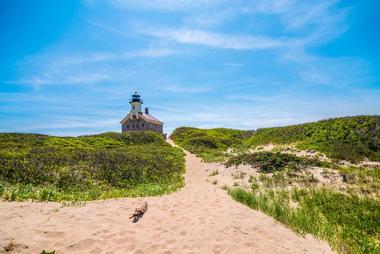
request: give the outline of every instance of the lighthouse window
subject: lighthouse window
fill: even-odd
[[[135,109],[135,106],[133,106],[133,109]]]

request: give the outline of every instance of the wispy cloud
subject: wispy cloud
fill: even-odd
[[[341,87],[365,86],[376,82],[377,78],[372,76],[370,64],[364,60],[352,57],[322,57],[309,54],[304,52],[297,54],[286,54],[281,56],[281,60],[283,63],[293,67],[300,78],[308,84],[313,85],[311,84]]]
[[[213,89],[212,88],[193,85],[185,85],[187,86],[176,85],[164,84],[166,85],[162,85],[156,86],[156,89],[161,91],[165,91],[173,93],[184,93],[188,94],[201,93],[209,92]]]
[[[94,52],[80,53],[76,52],[68,54],[47,54],[28,57],[22,64],[27,68],[35,63],[45,63],[33,72],[25,77],[15,80],[8,80],[7,83],[14,84],[25,84],[33,86],[37,91],[43,85],[66,84],[93,84],[108,81],[119,81],[125,79],[133,71],[110,67],[109,64],[116,61],[130,61],[134,59],[149,58],[160,58],[182,53],[183,51],[166,48],[160,48],[153,47],[149,48],[119,53],[109,52]]]
[[[212,32],[208,31],[187,29],[188,28],[176,29],[166,29],[168,28],[160,29],[161,28],[151,29],[141,27],[136,29],[136,32],[150,36],[157,37],[167,40],[172,40],[181,43],[202,45],[219,48],[241,50],[255,50],[277,48],[282,47],[289,43],[289,41],[283,38],[275,39],[264,36],[256,36],[241,34],[229,34]]]
[[[152,58],[165,57],[185,52],[181,50],[176,50],[168,48],[151,47],[151,48],[142,49],[131,51],[115,53],[113,52],[100,52],[80,53],[76,53],[69,55],[56,55],[54,61],[54,65],[59,66],[63,66],[83,64],[90,63],[105,62],[125,60],[130,60],[134,58]]]
[[[112,2],[115,6],[127,9],[135,8],[148,9],[160,10],[173,11],[177,11],[179,10],[186,11],[192,8],[200,8],[211,5],[215,6],[224,2],[223,0],[152,0],[148,1],[132,0],[112,0]]]
[[[243,67],[246,65],[243,63],[235,63],[226,62],[222,63],[219,63],[219,65],[234,67]]]
[[[53,77],[46,73],[42,73],[41,75],[32,76],[32,77],[24,79],[22,79],[18,81],[14,81],[14,83],[19,83],[30,84],[34,86],[36,88],[38,88],[43,85],[60,84],[72,84],[91,83],[95,83],[112,79],[112,76],[108,75],[109,74],[93,73],[84,73],[80,74],[80,73],[69,75],[63,78],[61,76],[59,77]]]
[[[231,100],[240,101],[244,101],[261,102],[259,103],[267,102],[271,102],[276,101],[281,99],[285,99],[290,96],[287,94],[283,94],[277,95],[273,94],[269,94],[270,95],[231,95],[227,96],[227,99]]]

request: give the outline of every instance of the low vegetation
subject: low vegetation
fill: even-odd
[[[170,137],[175,143],[187,150],[201,157],[205,161],[209,162],[224,161],[227,155],[226,152],[228,148],[233,148],[243,144],[243,141],[247,139],[252,136],[253,132],[251,131],[236,130],[223,128],[207,129],[201,129],[189,127],[181,127],[174,130]]]
[[[207,160],[223,162],[226,167],[238,166],[242,164],[250,165],[258,171],[254,174],[247,175],[248,179],[241,185],[234,183],[232,187],[223,186],[234,199],[267,214],[301,234],[309,233],[328,242],[336,250],[340,253],[380,253],[380,166],[374,163],[359,164],[365,160],[380,161],[380,116],[357,116],[324,120],[312,123],[281,127],[260,129],[254,132],[243,132],[236,136],[219,134],[214,130],[207,130],[191,128],[178,128],[173,135],[175,143]],[[238,170],[231,178],[244,180],[247,176]],[[239,133],[234,130],[223,129],[225,133]],[[218,178],[214,178],[212,183],[216,182]]]
[[[151,132],[132,132],[127,134],[111,133],[90,136],[72,137],[59,137],[31,134],[0,134],[0,197],[9,201],[30,199],[47,201],[76,200],[89,200],[130,196],[136,196],[157,195],[171,192],[183,186],[184,156],[182,151],[167,144],[161,135]]]
[[[356,116],[354,117],[348,117],[324,120],[316,122],[290,126],[258,129],[255,134],[246,143],[247,145],[253,147],[266,144],[289,144],[294,143],[298,149],[312,149],[326,154],[331,158],[342,160],[347,160],[353,162],[357,162],[367,158],[374,161],[380,161],[380,116]]]
[[[235,189],[229,190],[229,194],[236,200],[243,203],[252,208],[262,211],[301,234],[309,233],[319,238],[328,241],[339,253],[380,253],[380,201],[372,199],[360,197],[356,195],[350,195],[332,191],[327,189],[305,189],[279,190],[275,191],[266,189],[261,191],[253,190],[250,192],[236,187]]]
[[[249,176],[250,189],[234,188],[229,189],[229,194],[236,200],[243,203],[252,208],[260,210],[296,231],[302,234],[310,233],[319,238],[328,241],[332,247],[340,253],[380,253],[380,167],[346,166],[297,156],[290,154],[275,152],[258,152],[234,156],[225,162],[226,167],[248,164],[260,171],[258,177]],[[317,168],[324,168],[324,176],[328,181],[322,184],[313,171]],[[335,172],[333,177],[338,177],[342,181],[330,179],[332,172]]]
[[[228,167],[233,166],[237,166],[241,164],[248,164],[253,167],[258,168],[261,172],[270,173],[283,170],[286,168],[297,170],[309,166],[321,166],[329,163],[318,161],[320,160],[314,159],[301,157],[291,154],[276,152],[258,152],[256,153],[248,153],[242,154],[235,156],[231,156],[224,164]]]

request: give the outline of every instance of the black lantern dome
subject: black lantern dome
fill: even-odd
[[[135,102],[140,102],[142,105],[143,101],[140,99],[140,95],[136,92],[132,95],[132,100],[131,98],[130,103]]]

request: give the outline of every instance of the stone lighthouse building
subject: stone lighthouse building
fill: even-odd
[[[162,122],[153,116],[149,113],[149,109],[146,107],[143,113],[142,106],[143,102],[141,99],[139,93],[135,92],[129,102],[131,106],[131,110],[121,121],[122,129],[122,133],[130,131],[142,131],[149,130],[157,132],[163,134],[163,122]]]

